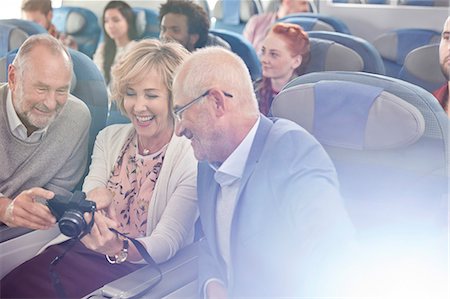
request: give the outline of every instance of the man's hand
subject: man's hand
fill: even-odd
[[[48,207],[36,200],[41,199],[51,199],[54,197],[54,193],[45,189],[36,187],[22,192],[12,200],[5,197],[0,199],[0,220],[10,227],[24,227],[34,229],[48,229],[56,223],[56,219],[51,213]]]
[[[206,289],[206,298],[211,299],[224,299],[228,298],[227,291],[224,285],[221,283],[217,281],[212,281],[207,284]]]

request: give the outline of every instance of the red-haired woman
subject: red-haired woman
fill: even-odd
[[[260,61],[262,65],[262,78],[256,81],[254,84],[260,110],[264,115],[268,115],[273,99],[283,87],[292,79],[304,73],[304,70],[309,60],[310,54],[310,45],[308,35],[299,25],[284,23],[276,23],[267,34],[263,42],[260,55]]]

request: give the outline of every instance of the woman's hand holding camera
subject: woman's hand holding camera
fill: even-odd
[[[95,213],[94,219],[94,223],[91,230],[89,234],[88,234],[80,240],[86,247],[94,251],[104,254],[109,255],[113,255],[122,249],[123,243],[118,237],[116,233],[111,231],[110,228],[118,229],[118,225],[115,221],[100,213]],[[91,222],[92,214],[88,213],[85,213],[84,216],[87,223]]]
[[[116,219],[115,217],[116,215],[115,210],[112,205],[111,206],[113,196],[112,192],[105,187],[98,187],[93,189],[87,193],[87,198],[92,201],[96,203],[97,212],[99,212],[105,215],[112,219]]]

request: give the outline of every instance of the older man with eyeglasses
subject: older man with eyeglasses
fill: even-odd
[[[342,265],[344,253],[350,253],[353,243],[353,230],[339,195],[338,184],[334,167],[324,150],[312,136],[295,123],[280,119],[270,119],[260,114],[249,74],[244,62],[232,52],[216,47],[199,49],[191,55],[176,74],[173,87],[176,134],[190,139],[196,157],[199,161],[198,172],[198,199],[202,226],[205,236],[201,243],[199,276],[200,292],[207,298],[248,297],[286,297],[346,295],[335,291],[342,282],[333,271]]]

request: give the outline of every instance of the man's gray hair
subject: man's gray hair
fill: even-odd
[[[42,45],[48,48],[55,55],[59,53],[65,55],[69,64],[70,69],[71,71],[73,67],[73,63],[70,55],[68,50],[59,40],[47,33],[32,35],[21,45],[15,58],[12,63],[15,67],[19,69],[23,69],[23,64],[26,60],[28,55],[32,50],[34,48],[39,45]]]
[[[182,91],[184,95],[191,97],[195,97],[204,92],[209,88],[217,86],[223,89],[223,91],[233,94],[233,100],[240,101],[241,107],[251,107],[252,113],[258,113],[258,107],[249,70],[244,62],[239,56],[232,52],[221,47],[206,47],[197,50],[190,55],[182,66],[175,79],[182,73],[187,74],[187,76],[183,75]]]

